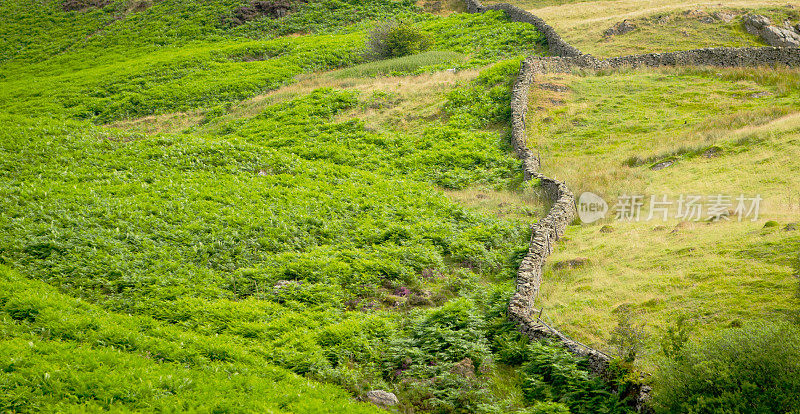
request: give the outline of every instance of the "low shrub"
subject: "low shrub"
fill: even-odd
[[[432,42],[430,36],[409,24],[405,22],[388,22],[376,26],[368,35],[367,53],[370,58],[377,59],[393,58],[406,56],[422,52],[428,49]]]

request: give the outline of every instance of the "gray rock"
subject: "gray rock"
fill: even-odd
[[[749,14],[743,17],[743,23],[745,28],[748,33],[759,36],[762,29],[771,25],[772,23],[770,19],[766,16]]]
[[[663,161],[655,164],[656,165],[651,166],[651,170],[656,171],[658,171],[671,166],[674,164],[674,161],[668,160],[667,161]]]
[[[781,27],[773,25],[770,19],[764,16],[758,15],[746,15],[743,19],[743,23],[746,30],[750,33],[761,37],[769,45],[777,47],[800,47],[800,34],[794,30],[787,27]]]
[[[800,24],[796,24],[798,25],[794,26],[794,29],[796,33],[800,34]]]
[[[800,47],[800,35],[794,31],[776,26],[769,26],[761,30],[761,36],[769,45],[779,47]]]
[[[382,390],[374,390],[367,392],[366,397],[368,401],[378,406],[382,407],[386,407],[393,406],[399,404],[399,400],[397,398],[395,394]]]

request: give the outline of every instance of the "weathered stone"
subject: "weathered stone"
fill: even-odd
[[[621,22],[616,23],[615,25],[608,29],[604,33],[604,37],[608,37],[625,34],[630,32],[636,29],[638,27],[633,23],[626,19]]]
[[[759,36],[762,29],[771,25],[772,23],[768,17],[760,15],[747,14],[743,18],[743,23],[745,28],[747,32],[754,35]]]
[[[800,34],[788,27],[780,27],[773,25],[770,19],[764,16],[758,15],[754,15],[748,14],[743,19],[743,24],[748,33],[759,36],[769,45],[777,47],[796,47],[800,46]]]
[[[656,164],[651,167],[651,170],[656,171],[672,166],[675,162],[671,160],[666,160],[668,161],[663,161]]]
[[[800,46],[800,35],[794,31],[776,26],[768,26],[761,30],[761,36],[767,44],[777,47],[796,47]]]
[[[382,390],[373,390],[366,393],[367,402],[368,401],[378,406],[383,407],[388,407],[393,406],[399,404],[399,400],[397,398],[395,394]]]
[[[796,223],[789,223],[784,227],[784,231],[795,231],[799,229],[800,229],[800,224]]]
[[[609,225],[605,225],[601,227],[599,231],[601,233],[613,233],[614,231],[613,227]]]

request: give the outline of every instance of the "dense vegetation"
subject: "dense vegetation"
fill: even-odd
[[[506,22],[502,14],[437,16],[421,14],[410,1],[307,2],[281,21],[265,17],[234,25],[229,18],[241,1],[186,2],[166,1],[136,5],[122,1],[76,11],[63,11],[57,1],[31,8],[21,1],[2,4],[3,28],[0,133],[0,254],[1,410],[73,410],[358,412],[375,408],[350,402],[379,387],[399,394],[402,410],[430,412],[526,411],[530,407],[570,407],[582,413],[599,400],[620,411],[619,397],[588,376],[585,365],[557,347],[528,344],[505,319],[505,308],[529,232],[525,221],[500,219],[453,204],[439,189],[461,190],[473,186],[500,190],[520,187],[521,171],[505,140],[510,88],[522,55],[541,49],[541,36],[528,26]],[[502,60],[472,80],[433,95],[434,114],[403,129],[369,129],[358,113],[395,104],[392,93],[328,87],[276,100],[243,117],[235,112],[236,102],[292,82],[299,73],[383,62],[367,62],[366,37],[371,24],[352,22],[400,16],[409,31],[431,37],[432,59],[405,67],[386,60],[393,73],[423,73],[442,68],[464,69]],[[150,135],[102,126],[107,122],[174,111],[199,111],[201,122],[181,132]],[[495,357],[509,350],[508,340],[540,356],[537,363]],[[527,391],[534,376],[537,386],[558,391],[536,394]],[[551,372],[562,363],[570,381]],[[581,397],[564,399],[560,394],[574,389]]]
[[[658,373],[657,384],[659,390],[656,407],[662,412],[788,413],[800,411],[800,402],[797,398],[800,388],[800,378],[797,374],[800,369],[800,333],[796,325],[769,323],[759,325],[751,324],[742,328],[730,329],[716,334],[702,342],[688,345],[666,362]]]
[[[0,3],[0,411],[373,412],[378,408],[357,402],[371,389],[396,392],[402,412],[622,413],[630,411],[639,380],[633,364],[654,365],[653,343],[661,343],[666,359],[655,383],[657,409],[704,412],[733,406],[741,412],[795,409],[797,334],[791,326],[746,327],[703,341],[703,331],[758,316],[798,316],[788,293],[796,283],[788,271],[800,269],[796,232],[758,223],[676,227],[675,233],[627,225],[599,234],[593,226],[572,228],[555,260],[591,255],[587,267],[548,269],[542,297],[549,314],[576,336],[600,345],[612,341],[626,352],[603,381],[588,374],[587,362],[548,342],[531,342],[508,321],[506,309],[536,214],[535,189],[523,183],[519,163],[507,143],[510,89],[522,56],[546,51],[542,36],[529,25],[508,22],[501,13],[430,15],[408,0],[318,0],[295,3],[286,17],[239,18],[248,1],[100,0],[40,1],[14,0]],[[618,181],[644,189],[674,188],[675,182],[719,183],[776,194],[797,180],[784,172],[796,165],[797,118],[780,118],[797,110],[797,75],[793,71],[689,70],[606,74],[599,79],[577,74],[546,80],[569,83],[576,96],[547,95],[562,88],[550,85],[534,94],[531,130],[540,134],[546,172],[568,180],[571,187],[610,193]],[[692,166],[702,160],[710,165],[664,179],[646,167],[665,158]],[[370,32],[390,42],[390,53],[370,53]],[[747,172],[754,153],[760,160],[764,180],[755,184]],[[675,307],[689,315],[678,327],[665,329]],[[614,330],[611,325],[623,308],[640,312]],[[657,315],[639,339],[636,315]],[[614,272],[628,275],[613,283],[626,293],[606,298]],[[627,248],[638,239],[653,247],[645,253]],[[153,121],[152,134],[131,126]],[[423,84],[406,95],[396,90],[418,82]],[[723,155],[709,159],[701,157],[711,147]],[[661,277],[664,269],[679,269],[676,277]],[[656,295],[677,292],[668,304]],[[609,340],[597,332],[616,332]]]

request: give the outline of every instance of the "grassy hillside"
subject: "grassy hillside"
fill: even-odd
[[[797,70],[693,69],[668,69],[613,72],[604,75],[550,75],[539,77],[543,88],[531,100],[529,139],[542,152],[545,172],[565,180],[577,194],[587,191],[602,195],[612,209],[624,193],[645,195],[640,222],[616,221],[612,210],[607,220],[572,228],[561,248],[553,257],[542,292],[542,302],[550,319],[576,337],[601,346],[609,346],[609,333],[623,310],[632,311],[650,334],[647,353],[650,361],[658,355],[660,337],[681,315],[689,318],[695,337],[755,318],[778,319],[798,317],[797,281],[790,266],[800,247],[800,233],[791,224],[800,221],[798,186],[798,75]],[[676,218],[679,195],[703,195],[762,196],[759,221],[739,221],[736,215],[711,223],[704,212],[699,223]],[[650,195],[673,201],[666,222],[658,211],[649,221]],[[587,264],[577,269],[559,268],[558,262],[585,257]]]
[[[632,385],[640,380],[624,362],[614,362],[610,382],[590,376],[587,363],[553,344],[528,341],[508,320],[506,311],[520,261],[528,250],[530,227],[547,208],[539,202],[537,184],[523,183],[521,167],[509,145],[510,89],[524,56],[547,54],[544,38],[529,25],[509,22],[502,13],[464,14],[454,1],[326,0],[295,2],[287,15],[242,19],[245,0],[184,1],[172,0],[11,0],[0,7],[0,411],[373,412],[380,408],[364,402],[368,391],[382,388],[399,396],[398,412],[629,413]],[[545,174],[562,179],[578,194],[591,190],[610,201],[623,192],[650,194],[759,194],[765,197],[760,221],[616,223],[571,226],[547,268],[539,302],[558,328],[601,349],[613,349],[610,332],[625,313],[648,332],[642,367],[653,373],[661,340],[680,315],[688,318],[692,337],[755,320],[797,318],[798,231],[788,224],[800,221],[797,193],[798,70],[713,70],[697,68],[569,74],[537,78],[527,118],[530,146],[541,152]],[[677,1],[654,5],[636,0],[518,2],[547,19],[582,50],[601,55],[722,45],[759,44],[736,23],[703,23],[683,10],[700,6]],[[393,20],[429,46],[419,53],[379,60],[366,51],[371,30]],[[755,9],[779,19],[795,15],[780,2],[726,3],[725,10]],[[603,40],[601,31],[623,18],[637,19],[637,31]]]
[[[1,15],[3,31],[0,88],[0,261],[4,296],[0,300],[4,361],[0,381],[0,410],[28,412],[36,410],[354,412],[378,409],[358,402],[373,388],[396,392],[403,412],[525,412],[536,405],[587,412],[599,404],[621,412],[623,395],[611,395],[603,382],[589,377],[585,363],[557,347],[527,342],[505,318],[505,309],[536,213],[532,188],[523,188],[520,166],[506,142],[510,89],[522,56],[545,51],[541,35],[528,25],[507,22],[502,14],[432,16],[406,1],[316,1],[300,4],[284,19],[265,17],[237,25],[235,19],[244,1],[115,2],[68,12],[54,0],[35,8],[25,1],[4,2]],[[392,17],[431,39],[428,52],[375,62],[364,53],[367,32],[378,22]],[[513,192],[501,215],[489,207],[464,207],[455,201],[467,196]]]

